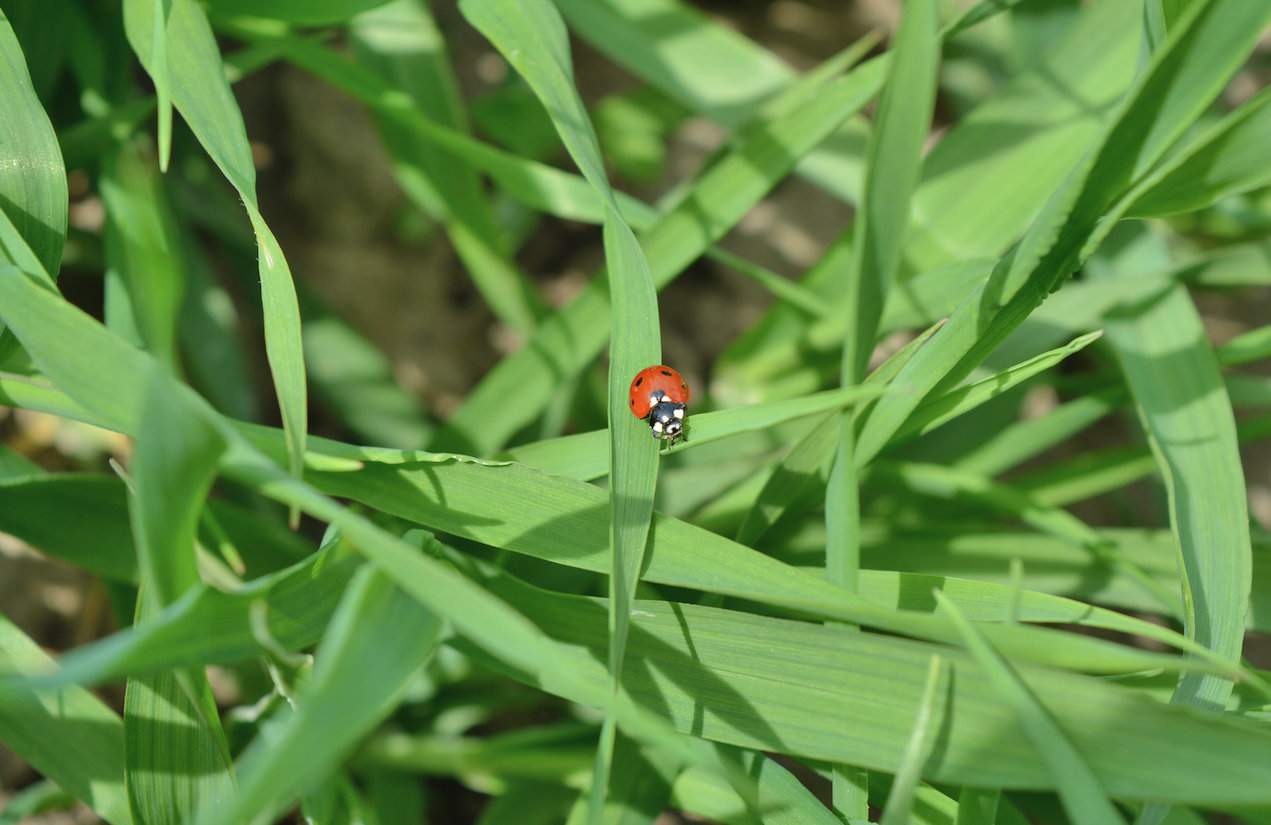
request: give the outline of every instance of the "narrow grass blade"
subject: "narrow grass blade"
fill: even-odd
[[[1060,363],[1070,356],[1082,350],[1101,337],[1102,331],[1096,331],[1077,338],[1064,346],[1041,354],[987,378],[959,388],[919,406],[893,437],[894,441],[902,441],[909,437],[925,434],[981,405]]]
[[[1017,674],[1010,664],[999,655],[975,628],[952,604],[937,593],[936,597],[961,633],[968,648],[998,695],[1004,699],[1017,717],[1022,728],[1047,765],[1064,806],[1073,821],[1098,825],[1124,825],[1125,820],[1109,800],[1083,754],[1075,747],[1043,701]]]
[[[530,85],[547,110],[573,160],[607,204],[603,234],[610,296],[611,339],[607,398],[610,468],[610,592],[611,598],[609,659],[614,697],[618,695],[629,625],[629,613],[644,559],[657,480],[658,448],[628,412],[629,381],[643,368],[662,362],[656,290],[646,255],[622,215],[607,176],[596,135],[574,83],[566,30],[555,8],[546,0],[503,2],[499,0],[464,0],[460,5],[465,15],[500,51]],[[599,823],[613,755],[613,718],[609,717],[602,732],[591,801],[590,822]]]
[[[1001,792],[995,789],[989,790],[971,787],[963,787],[958,796],[958,807],[955,825],[993,825],[998,821]]]
[[[1230,660],[1237,661],[1243,648],[1245,620],[1251,585],[1251,552],[1247,498],[1233,412],[1200,317],[1183,286],[1173,285],[1161,296],[1148,279],[1139,278],[1147,300],[1110,315],[1107,322],[1109,341],[1119,359],[1149,437],[1149,443],[1168,493],[1170,525],[1177,541],[1183,573],[1184,626],[1189,636]],[[1174,701],[1222,707],[1232,685],[1223,679],[1186,679],[1181,680]]]
[[[205,804],[194,821],[200,825],[229,824],[272,818],[291,804],[298,795],[324,779],[356,743],[394,708],[409,677],[434,653],[442,635],[443,622],[374,567],[365,567],[355,576],[316,652],[313,674],[297,697],[295,712],[250,746],[239,762],[239,791],[228,804]]]
[[[880,825],[906,825],[909,821],[918,782],[933,748],[943,720],[941,696],[943,669],[943,660],[936,655],[932,660],[909,740],[889,792]]]
[[[134,491],[131,512],[138,553],[141,588],[137,608],[137,624],[143,624],[199,583],[195,547],[197,522],[225,443],[202,420],[184,415],[184,410],[172,404],[176,384],[163,367],[155,365],[145,382],[141,432],[130,467]],[[134,818],[140,823],[182,823],[202,804],[220,804],[229,794],[233,780],[229,749],[206,675],[197,669],[169,671],[128,681],[124,717],[127,787]]]
[[[918,182],[923,144],[930,126],[940,56],[935,3],[930,0],[905,0],[867,152],[863,198],[853,226],[852,256],[842,279],[849,330],[844,341],[839,379],[842,386],[853,386],[865,378],[886,296],[901,259],[901,246],[908,221],[911,196]],[[825,571],[830,581],[853,593],[858,589],[860,558],[860,520],[859,479],[855,459],[856,415],[839,414],[837,446],[825,489],[826,530]],[[856,766],[835,765],[832,778],[834,809],[851,823],[868,821],[868,774]]]
[[[299,310],[291,273],[281,249],[260,212],[255,188],[255,168],[242,117],[226,80],[218,47],[202,7],[194,0],[161,0],[168,5],[166,65],[154,50],[155,0],[127,0],[124,5],[125,26],[130,44],[152,78],[166,72],[172,86],[172,103],[242,199],[257,240],[267,355],[289,444],[290,472],[299,475],[307,424],[306,386]]]
[[[133,822],[125,789],[123,768],[124,730],[119,716],[88,690],[74,686],[54,690],[22,689],[6,692],[0,699],[0,737],[6,746],[34,768],[82,801],[111,825],[129,825]],[[6,618],[0,615],[0,664],[6,672],[35,674],[47,671],[54,661],[32,640]]]
[[[151,0],[152,31],[151,50],[153,57],[151,77],[155,87],[157,107],[157,127],[158,161],[160,170],[166,172],[169,164],[171,148],[172,128],[172,120],[171,79],[169,69],[167,28],[171,5],[171,0]]]
[[[1155,217],[1194,211],[1207,207],[1224,197],[1253,189],[1271,183],[1271,173],[1262,161],[1262,150],[1271,139],[1271,90],[1263,90],[1165,161],[1150,176],[1128,213],[1134,217]]]
[[[685,439],[665,450],[667,454],[683,452],[720,440],[750,432],[767,430],[789,421],[862,403],[884,394],[886,387],[870,386],[827,391],[808,396],[771,403],[705,413],[693,413],[688,419]],[[504,452],[501,457],[554,474],[581,480],[593,480],[609,473],[604,451],[607,434],[603,431],[593,431],[518,446]]]
[[[645,754],[637,744],[628,738],[620,735],[615,743],[610,788],[598,821],[604,825],[654,825],[668,805],[670,794],[670,782],[678,771],[678,766],[673,759],[661,758],[658,753]],[[589,802],[587,793],[581,793],[565,821],[565,825],[581,825],[589,819]],[[539,759],[544,762],[552,751]]]

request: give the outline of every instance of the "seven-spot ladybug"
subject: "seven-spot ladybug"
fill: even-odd
[[[633,379],[629,394],[629,405],[632,412],[638,419],[648,419],[654,438],[673,441],[681,435],[690,394],[689,387],[677,370],[665,365],[654,365],[641,370]]]

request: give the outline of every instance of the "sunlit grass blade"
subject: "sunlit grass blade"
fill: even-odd
[[[460,5],[465,15],[500,51],[530,85],[547,110],[574,162],[607,204],[603,232],[610,301],[611,341],[609,355],[607,404],[610,466],[610,626],[611,639],[609,658],[614,697],[618,696],[629,624],[629,613],[644,559],[657,481],[658,445],[628,413],[628,387],[636,372],[663,361],[656,291],[648,260],[621,212],[607,176],[597,137],[573,80],[572,62],[563,21],[549,1],[503,2],[496,0],[464,0]],[[609,716],[602,731],[592,794],[589,822],[600,822],[613,754],[614,720]]]
[[[941,711],[943,704],[940,688],[943,674],[943,660],[938,656],[933,656],[917,713],[914,719],[912,732],[889,792],[880,825],[904,825],[909,822],[914,800],[914,794],[925,764],[929,758],[943,718]]]
[[[1109,800],[1083,754],[1075,747],[1043,701],[952,604],[937,593],[936,598],[959,629],[968,648],[998,695],[1003,698],[1016,716],[1020,725],[1047,765],[1065,808],[1072,820],[1093,825],[1124,825],[1125,820]]]
[[[359,13],[384,5],[389,0],[275,0],[263,6],[253,0],[212,0],[208,5],[216,12],[226,14],[249,14],[262,16],[270,19],[303,26],[315,26],[346,22]]]
[[[1142,285],[1143,299],[1109,315],[1107,322],[1109,342],[1118,358],[1140,415],[1168,495],[1170,526],[1176,538],[1183,577],[1184,626],[1188,636],[1235,662],[1241,655],[1251,581],[1251,551],[1247,498],[1234,417],[1215,356],[1198,312],[1183,286],[1169,285],[1163,295],[1157,284],[1138,269],[1168,255],[1145,230],[1130,224],[1122,238],[1130,237],[1121,254],[1109,260],[1118,275],[1105,272],[1105,277],[1130,277]],[[1174,701],[1222,707],[1232,687],[1226,680],[1184,678],[1180,683]]]
[[[239,760],[239,791],[229,804],[205,804],[194,821],[202,825],[254,821],[263,815],[276,816],[300,794],[328,776],[353,745],[392,710],[410,676],[434,653],[442,635],[443,622],[374,567],[364,567],[352,581],[314,656],[314,671],[297,697],[295,711],[255,742]]]
[[[242,199],[256,236],[267,355],[289,444],[289,465],[292,473],[299,475],[308,419],[300,317],[292,275],[279,244],[261,214],[256,193],[255,168],[241,113],[226,80],[219,50],[203,8],[192,0],[162,0],[168,7],[166,65],[159,65],[164,56],[154,53],[155,0],[129,0],[124,4],[126,28],[130,44],[151,76],[166,72],[172,88],[172,103]]]
[[[1103,332],[1097,331],[1078,337],[1065,346],[1044,353],[979,381],[963,386],[919,406],[894,436],[894,441],[901,441],[908,437],[925,434],[1002,394],[1044,371],[1049,369],[1098,340]]]
[[[1271,182],[1271,173],[1262,161],[1263,149],[1271,139],[1271,90],[1263,90],[1165,161],[1143,184],[1142,191],[1128,211],[1133,217],[1154,217],[1193,211],[1209,206],[1223,197],[1253,189]]]
[[[679,453],[734,436],[750,432],[768,430],[784,422],[862,403],[881,395],[888,390],[883,385],[832,390],[804,397],[765,404],[704,413],[693,413],[688,419],[685,439],[664,450],[666,454]],[[607,437],[604,431],[592,431],[518,446],[504,452],[503,457],[550,473],[580,480],[592,480],[608,474],[608,464],[605,460],[605,442]]]

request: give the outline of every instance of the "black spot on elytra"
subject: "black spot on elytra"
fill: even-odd
[[[673,376],[672,375],[672,372],[668,370],[664,369],[660,371],[662,375],[669,377]]]
[[[643,376],[639,376],[636,380],[635,382],[635,386],[638,387],[643,383],[644,378]]]

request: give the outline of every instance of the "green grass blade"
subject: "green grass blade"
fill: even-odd
[[[882,386],[852,387],[771,403],[689,415],[685,439],[663,451],[669,455],[682,452],[745,433],[769,430],[785,422],[862,403],[877,397],[887,390]],[[608,435],[603,431],[592,431],[518,446],[504,452],[501,457],[550,473],[580,480],[593,480],[609,473],[604,447]]]
[[[137,624],[143,624],[199,582],[195,547],[197,522],[225,443],[203,421],[183,415],[184,410],[170,403],[176,384],[162,367],[153,366],[150,376],[141,378],[146,384],[139,436],[130,468],[134,490],[131,512],[138,553],[141,588],[137,608]],[[140,823],[181,823],[200,805],[223,801],[233,784],[229,750],[206,675],[200,670],[177,670],[128,681],[124,717],[127,787],[134,818]]]
[[[151,0],[152,35],[151,46],[153,72],[152,79],[155,88],[157,105],[157,129],[158,161],[160,170],[166,172],[169,164],[171,149],[172,117],[171,84],[168,55],[167,25],[172,0]]]
[[[1152,280],[1135,274],[1129,254],[1116,259],[1119,269],[1143,285],[1143,300],[1109,316],[1107,323],[1109,341],[1120,362],[1141,417],[1169,498],[1170,527],[1176,537],[1183,573],[1184,626],[1189,636],[1234,662],[1241,655],[1251,582],[1251,552],[1247,498],[1234,417],[1215,357],[1199,315],[1183,287],[1173,284],[1162,296]],[[1174,701],[1222,707],[1232,685],[1223,679],[1186,679],[1181,680]]]
[[[937,705],[940,700],[938,695],[943,675],[943,660],[937,656],[932,659],[921,701],[914,720],[912,732],[890,790],[881,821],[881,825],[904,825],[909,822],[914,800],[914,795],[925,764],[929,758],[942,722],[942,715]]]
[[[408,679],[436,651],[444,625],[438,617],[393,584],[392,580],[369,565],[358,572],[341,602],[315,655],[314,672],[296,699],[296,710],[283,722],[250,746],[239,762],[239,790],[230,804],[205,805],[194,821],[202,825],[255,821],[264,815],[273,818],[303,792],[325,778],[356,743],[394,708]]]
[[[1202,111],[1244,59],[1271,10],[1227,0],[1194,3],[1153,59],[1092,155],[1080,165],[1051,200],[1015,250],[998,264],[988,283],[971,294],[955,311],[937,339],[939,345],[925,348],[907,366],[901,378],[917,388],[947,389],[970,372],[1051,292],[1059,286],[1109,232],[1115,221],[1102,219],[1135,180],[1151,167]],[[865,463],[884,446],[916,405],[914,398],[882,398],[861,435],[857,460]]]
[[[1224,197],[1271,184],[1271,175],[1262,159],[1262,151],[1271,138],[1271,90],[1264,91],[1249,100],[1163,163],[1161,167],[1152,173],[1128,213],[1134,217],[1155,217],[1194,211],[1207,207]]]
[[[607,175],[596,134],[573,81],[573,70],[564,24],[550,1],[502,2],[498,0],[465,0],[460,6],[468,20],[492,42],[534,90],[551,117],[565,145],[581,172],[607,203],[603,234],[610,297],[611,340],[607,399],[610,466],[610,594],[611,598],[609,658],[614,697],[618,695],[629,625],[630,602],[634,597],[647,544],[657,480],[658,446],[628,412],[628,388],[637,371],[662,361],[657,299],[652,274],[643,250],[621,213]],[[613,754],[614,723],[610,716],[602,733],[591,801],[590,822],[600,822]]]
[[[956,674],[947,697],[947,719],[978,720],[975,726],[950,725],[925,768],[924,779],[935,782],[990,784],[1006,788],[1056,787],[1043,758],[1030,744],[1012,708],[997,695],[986,669],[958,650],[802,622],[767,619],[764,630],[752,629],[755,615],[686,604],[638,601],[625,680],[634,695],[662,707],[679,729],[740,746],[802,754],[806,758],[863,765],[873,770],[895,772],[910,736],[933,654],[947,659]],[[1215,800],[1240,795],[1265,799],[1269,790],[1255,779],[1268,763],[1268,733],[1253,723],[1202,717],[1187,709],[1168,706],[1106,681],[1020,665],[1019,671],[1089,758],[1099,780],[1117,797],[1140,798],[1149,789],[1175,801],[1198,794]],[[594,656],[579,675],[591,680],[604,679],[603,652],[607,636],[600,621],[606,608],[600,600],[544,594],[501,577],[495,591],[528,613],[554,638]],[[1200,777],[1193,768],[1199,752],[1241,773],[1243,781],[1216,772]],[[1134,770],[1141,762],[1125,754],[1153,754],[1153,771]]]
[[[1083,754],[1075,747],[1043,701],[1018,675],[1007,661],[999,655],[968,620],[947,600],[937,594],[937,599],[959,629],[967,646],[999,696],[1006,700],[1033,745],[1040,753],[1052,775],[1065,809],[1073,821],[1098,825],[1124,825],[1124,819],[1109,800]]]
[[[254,164],[241,113],[226,81],[218,47],[202,7],[192,0],[171,0],[167,25],[167,73],[171,83],[172,102],[210,156],[242,198],[257,240],[267,356],[289,442],[289,467],[294,474],[299,474],[307,425],[306,386],[299,310],[291,273],[281,249],[260,212],[257,199]],[[128,0],[125,4],[125,25],[131,45],[152,78],[164,71],[153,48],[154,0]]]
[[[124,728],[118,715],[86,689],[71,686],[59,689],[20,689],[0,697],[0,737],[6,746],[34,768],[82,801],[111,825],[128,825],[133,822],[125,789],[123,768]],[[54,662],[39,646],[6,618],[0,615],[0,664],[6,672],[37,674],[48,670]]]
[[[442,222],[453,246],[496,317],[521,334],[528,335],[545,311],[545,304],[508,254],[508,244],[485,196],[476,170],[416,141],[413,129],[389,116],[380,115],[380,128],[392,156],[400,185],[416,204]],[[358,61],[407,94],[425,117],[462,132],[466,127],[466,116],[442,37],[425,4],[412,0],[397,0],[356,16],[350,29]]]

